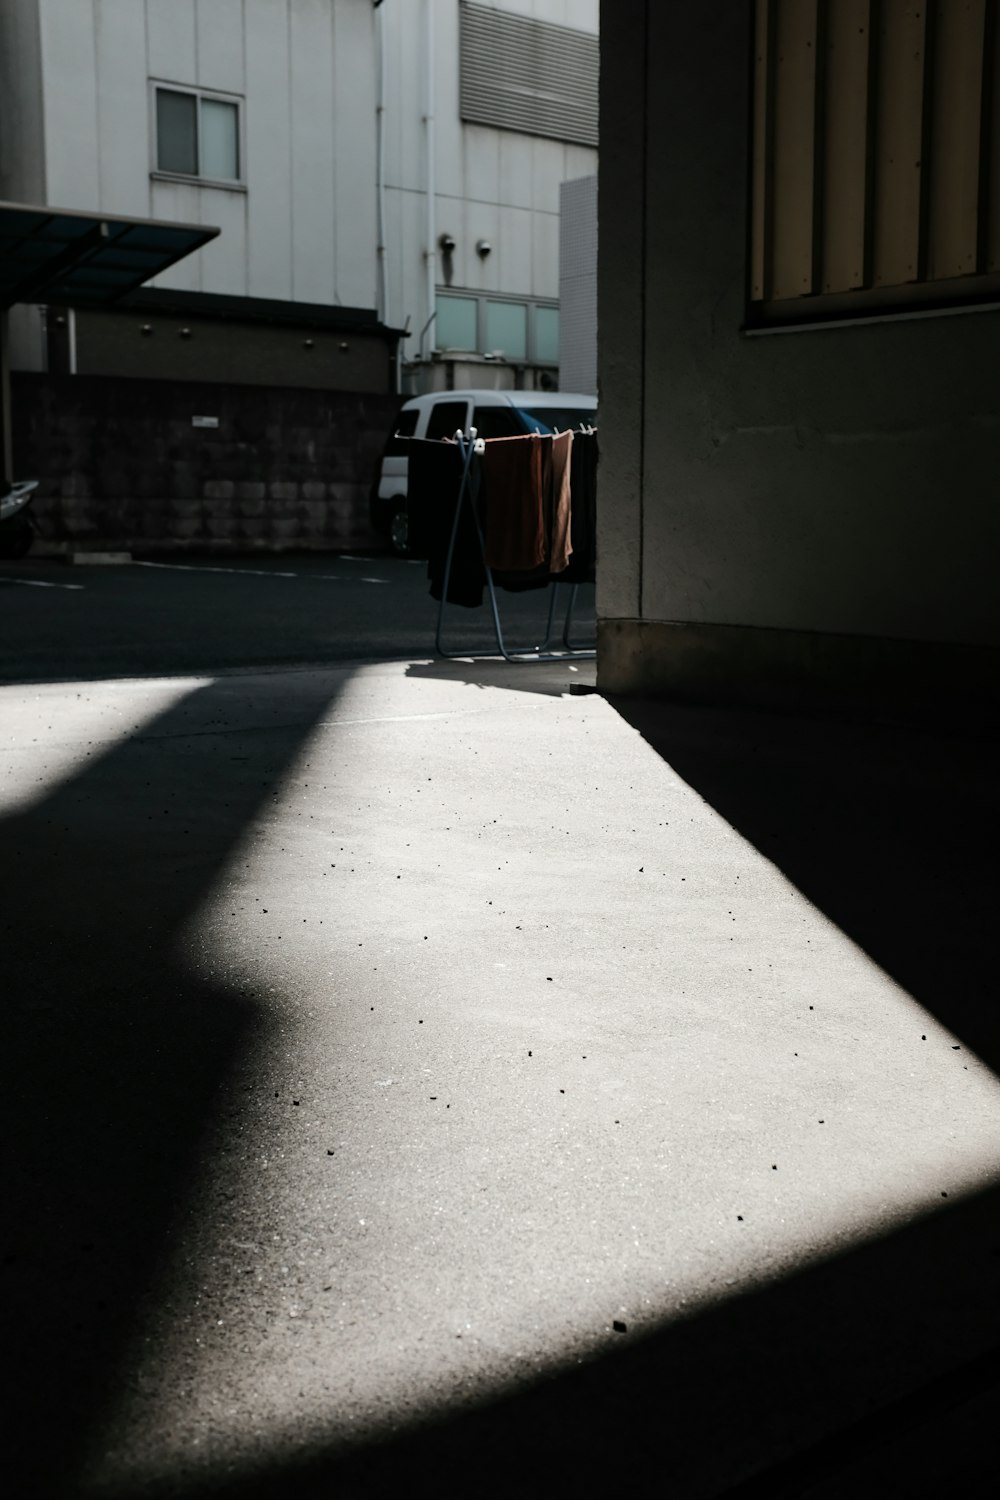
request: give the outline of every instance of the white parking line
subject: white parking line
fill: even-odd
[[[388,580],[366,576],[359,578],[347,578],[341,575],[322,575],[309,572],[298,572],[283,570],[260,570],[248,568],[227,567],[211,565],[188,565],[177,563],[162,563],[150,561],[135,561],[134,566],[173,571],[184,571],[200,573],[212,573],[273,578],[301,578],[340,582],[349,581],[359,581],[375,584],[386,584]],[[50,585],[61,587],[80,587],[80,585]]]
[[[150,561],[134,561],[135,566],[174,571],[181,571],[229,574],[268,577],[278,577],[291,578],[302,576],[294,572],[274,570],[263,570],[205,565],[188,565],[177,563],[161,563]]]
[[[63,583],[15,577],[0,576],[0,583],[9,583],[24,586],[80,591],[84,589],[85,585],[74,583]]]

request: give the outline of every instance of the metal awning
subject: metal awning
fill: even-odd
[[[218,228],[129,218],[0,202],[0,308],[8,308],[18,302],[43,302],[89,307],[104,305],[133,290],[218,235]]]
[[[10,404],[7,353],[7,312],[15,303],[36,302],[87,308],[110,305],[218,235],[219,228],[32,206],[0,201],[0,494],[11,484]]]

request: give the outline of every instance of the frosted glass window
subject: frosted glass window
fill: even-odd
[[[559,355],[559,312],[557,308],[537,307],[535,313],[535,343],[534,358],[541,362],[558,363]]]
[[[436,318],[432,342],[440,349],[474,351],[477,347],[477,302],[476,298],[439,295],[436,300]]]
[[[237,180],[239,176],[239,127],[237,104],[203,97],[201,104],[200,176],[218,180]]]
[[[526,304],[486,301],[486,335],[484,353],[500,352],[509,360],[524,360],[527,356],[527,309]]]
[[[198,170],[197,131],[197,100],[196,95],[158,88],[156,94],[157,144],[157,166],[162,171],[196,175]]]

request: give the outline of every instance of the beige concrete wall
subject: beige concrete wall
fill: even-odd
[[[1000,315],[988,311],[755,336],[744,336],[751,7],[720,0],[662,5],[639,1],[602,7],[602,117],[600,293],[602,449],[598,609],[603,621],[638,620],[972,645],[1000,644],[995,564],[1000,527],[996,477],[1000,452],[1000,384],[995,377]]]
[[[389,392],[392,372],[388,347],[383,339],[357,331],[321,329],[309,325],[250,323],[143,312],[109,309],[80,311],[76,317],[76,374],[87,375],[251,385],[382,394]]]

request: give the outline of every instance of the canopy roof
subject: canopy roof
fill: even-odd
[[[0,202],[0,310],[19,302],[43,302],[85,307],[104,305],[133,290],[218,235],[218,228],[80,212]]]

